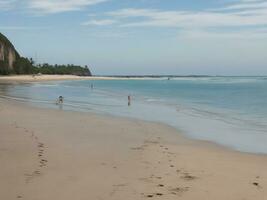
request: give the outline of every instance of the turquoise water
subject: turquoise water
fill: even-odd
[[[26,102],[38,106],[60,109],[72,110],[101,113],[119,116],[123,116],[164,123],[175,127],[187,135],[197,139],[211,141],[227,146],[240,151],[258,153],[267,153],[267,77],[221,77],[189,78],[172,78],[170,81],[165,78],[138,80],[108,80],[60,81],[40,83],[35,83],[19,85],[0,85],[0,97]],[[65,100],[62,108],[55,104],[56,99],[60,95],[64,96]],[[132,96],[132,105],[128,108],[127,101],[128,94]],[[93,83],[94,88],[90,89]]]

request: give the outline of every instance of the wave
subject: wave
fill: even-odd
[[[170,80],[183,81],[191,81],[196,82],[221,84],[226,84],[243,83],[261,82],[262,82],[267,80],[267,77],[176,77],[178,78],[173,78]]]
[[[240,129],[244,129],[254,131],[261,132],[266,135],[267,126],[263,121],[261,122],[257,119],[252,119],[253,117],[249,118],[251,119],[246,118],[242,118],[241,115],[233,111],[228,110],[224,110],[224,112],[218,112],[220,111],[215,112],[215,109],[209,110],[207,110],[203,108],[187,107],[183,107],[183,109],[179,108],[180,109],[176,108],[177,112],[183,112],[188,115],[199,118],[203,118],[221,121],[232,126],[238,127]]]
[[[88,102],[75,100],[64,100],[64,106],[80,107],[81,108],[88,109],[90,110],[92,106],[110,107],[121,107],[124,105],[116,104],[105,104]],[[42,104],[49,104],[54,105],[56,104],[56,100],[42,99],[25,97],[11,96],[11,95],[9,96],[1,94],[0,93],[0,98],[4,99],[13,100],[21,102],[35,103]]]

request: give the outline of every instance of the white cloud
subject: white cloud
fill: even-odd
[[[108,19],[104,20],[92,20],[82,23],[82,25],[93,25],[102,26],[115,24],[117,21],[115,20],[111,20]]]
[[[69,11],[81,10],[83,8],[87,6],[96,4],[101,3],[108,0],[29,0],[28,3],[28,8],[38,12],[45,13],[57,13]]]
[[[247,30],[227,31],[214,31],[200,30],[188,29],[190,30],[185,30],[181,31],[178,35],[178,38],[184,38],[197,39],[201,38],[216,39],[218,38],[223,39],[221,38],[228,39],[267,39],[267,29]]]
[[[251,0],[247,1],[243,1],[244,3],[241,2],[241,3],[236,4],[227,6],[223,8],[217,9],[218,10],[229,10],[246,9],[255,9],[266,8],[267,6],[267,2],[265,1],[256,1]]]
[[[0,0],[0,10],[9,10],[13,8],[19,9],[22,10],[27,10],[31,12],[42,14],[61,13],[61,12],[74,11],[80,10],[88,6],[98,4],[109,0]]]
[[[238,2],[229,4],[228,5],[211,10],[188,11],[180,10],[170,10],[148,9],[127,8],[105,13],[101,16],[101,21],[93,20],[86,25],[112,25],[114,20],[117,26],[122,27],[147,27],[170,28],[176,29],[178,31],[182,34],[192,37],[211,37],[242,38],[267,38],[267,32],[266,28],[267,24],[267,0],[239,0]],[[100,16],[95,16],[99,19]],[[102,22],[108,22],[106,23],[100,23]]]
[[[50,27],[44,27],[36,26],[32,27],[28,26],[0,26],[0,30],[34,30],[38,29],[37,30],[43,29],[47,29]]]
[[[267,34],[262,28],[267,26],[267,0],[236,0],[235,3],[229,3],[225,6],[210,10],[198,10],[186,11],[177,9],[173,10],[146,9],[126,8],[104,13],[100,16],[98,13],[90,15],[90,20],[81,23],[82,25],[101,26],[134,27],[147,27],[172,28],[191,35],[196,32],[198,35],[214,37],[221,36],[238,37],[242,35],[247,37],[261,37]],[[43,14],[56,13],[80,10],[88,6],[98,4],[109,0],[0,0],[0,10],[10,9],[18,5],[35,13]],[[229,32],[228,29],[233,29],[237,32]],[[219,31],[214,32],[215,28]]]
[[[203,28],[212,27],[227,27],[248,26],[263,25],[267,25],[267,9],[262,8],[259,13],[255,10],[251,10],[244,12],[231,12],[231,13],[204,11],[200,12],[180,11],[165,11],[146,9],[127,9],[119,10],[114,12],[108,13],[109,16],[114,17],[122,20],[121,26],[128,27],[146,26],[165,27],[178,27],[182,28],[195,27]],[[131,19],[131,22],[128,21],[124,19]]]
[[[226,6],[222,7],[212,10],[189,11],[179,10],[171,10],[145,9],[127,8],[105,13],[104,14],[99,22],[102,25],[110,25],[112,21],[116,21],[119,26],[124,27],[164,27],[193,28],[228,27],[261,26],[267,26],[267,0],[240,0],[236,3],[231,3]],[[99,25],[97,20],[91,20],[92,23],[88,23],[88,25]],[[102,22],[109,22],[107,23],[101,23]]]
[[[0,10],[8,10],[12,8],[13,8],[14,4],[16,0],[0,0]]]

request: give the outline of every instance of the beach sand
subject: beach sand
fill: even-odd
[[[30,75],[13,75],[9,76],[0,76],[0,81],[5,82],[9,81],[16,82],[29,82],[48,81],[69,80],[123,80],[128,79],[126,80],[133,79],[131,80],[149,79],[153,79],[151,78],[144,78],[134,77],[130,78],[118,77],[114,77],[96,76],[84,76],[66,75],[34,75],[36,76]]]
[[[21,199],[32,200],[113,200],[163,199],[204,200],[267,200],[267,156],[236,152],[207,142],[203,142],[187,139],[171,127],[160,124],[93,114],[30,107],[21,103],[9,102],[0,99],[0,195],[0,199],[7,200]]]

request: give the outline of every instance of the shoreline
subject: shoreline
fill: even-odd
[[[122,120],[133,122],[139,124],[147,124],[156,125],[162,127],[163,129],[165,128],[172,131],[171,132],[172,136],[176,135],[177,137],[181,139],[181,138],[185,141],[189,141],[194,143],[199,146],[204,146],[213,149],[213,148],[218,149],[222,151],[227,151],[231,153],[235,153],[254,156],[261,156],[267,159],[267,153],[251,152],[242,151],[234,148],[233,147],[221,144],[214,141],[199,139],[192,137],[180,130],[176,127],[163,122],[157,122],[143,119],[139,119],[134,117],[124,116],[120,116],[108,113],[103,113],[91,111],[66,110],[60,108],[56,109],[56,108],[43,107],[29,104],[26,102],[20,100],[12,99],[1,99],[0,97],[0,102],[3,101],[11,105],[17,106],[21,106],[27,109],[31,109],[44,110],[42,111],[48,110],[58,112],[56,111],[62,112],[68,114],[81,114],[102,118],[106,120],[109,120],[114,119],[119,121]]]
[[[2,130],[0,134],[0,162],[6,164],[0,165],[0,197],[7,200],[17,198],[46,200],[51,199],[112,199],[116,200],[158,198],[165,199],[182,198],[186,200],[199,198],[204,199],[256,199],[263,200],[267,195],[267,156],[254,154],[237,152],[208,142],[195,140],[186,138],[173,128],[166,125],[119,117],[114,117],[98,114],[57,110],[45,108],[37,108],[19,103],[0,99],[0,126]],[[53,188],[57,188],[55,193]]]
[[[98,76],[86,76],[66,75],[48,75],[44,74],[42,75],[13,75],[1,76],[0,74],[0,83],[12,83],[16,82],[20,83],[35,82],[56,81],[87,80],[153,80],[157,79],[170,80],[174,78],[182,78],[180,79],[187,78],[203,78],[224,77],[267,77],[265,76],[203,76],[199,75],[185,76],[164,76],[166,75],[160,76],[154,76],[150,75],[146,76]]]
[[[178,136],[179,138],[183,138],[183,140],[185,140],[193,142],[198,145],[208,147],[212,149],[212,148],[219,149],[223,151],[227,151],[231,153],[235,153],[254,156],[262,156],[267,159],[267,153],[251,152],[238,150],[230,146],[225,145],[209,140],[199,139],[192,137],[180,130],[176,127],[163,122],[159,122],[142,119],[139,119],[134,117],[124,116],[120,116],[108,113],[104,113],[91,111],[82,111],[67,109],[66,110],[59,108],[55,108],[43,107],[29,104],[25,101],[20,101],[22,100],[0,98],[0,102],[2,101],[9,104],[16,106],[21,106],[25,108],[31,109],[44,110],[49,110],[57,112],[57,111],[64,112],[68,114],[74,113],[75,114],[81,114],[103,118],[107,120],[114,119],[120,121],[120,120],[124,120],[136,123],[152,124],[158,125],[162,127],[167,129],[172,130],[172,136],[174,134]]]
[[[189,140],[193,140],[198,142],[203,143],[220,148],[222,148],[226,150],[242,153],[256,155],[260,155],[267,156],[267,153],[263,152],[251,151],[240,150],[236,148],[233,146],[226,144],[222,144],[213,140],[206,140],[191,136],[188,134],[179,129],[179,127],[170,125],[170,124],[162,122],[158,122],[151,120],[147,120],[129,116],[121,116],[109,113],[102,113],[91,111],[82,111],[70,109],[67,109],[63,111],[70,112],[81,112],[90,114],[103,116],[107,116],[110,118],[115,118],[122,119],[124,118],[128,120],[135,121],[135,120],[147,123],[155,123],[163,125],[161,126],[166,126],[171,128],[175,130],[181,135]],[[66,80],[120,80],[120,78],[114,77],[82,77],[70,75],[45,75],[39,76],[42,78],[41,79],[33,81],[27,81],[32,78],[28,75],[23,75],[21,76],[16,76],[0,77],[0,84],[22,84],[39,82],[44,82]],[[4,96],[3,99],[8,100],[10,100],[17,104],[23,103],[25,107],[26,106],[44,109],[50,109],[57,110],[57,108],[46,107],[34,105],[26,104],[27,103],[23,100],[19,100],[19,96],[18,99],[14,98],[9,98],[8,96]],[[131,78],[121,78],[124,79],[133,79]],[[5,78],[6,79],[1,79],[1,78]],[[18,80],[19,81],[14,81],[14,80]],[[28,80],[26,81],[22,81],[24,80]],[[135,79],[137,78],[132,78]]]
[[[142,80],[146,79],[150,80],[154,78],[144,77],[120,77],[100,76],[86,76],[66,75],[34,75],[36,76],[30,75],[12,75],[10,76],[0,76],[0,82],[30,82],[49,81],[56,81],[75,80]]]

